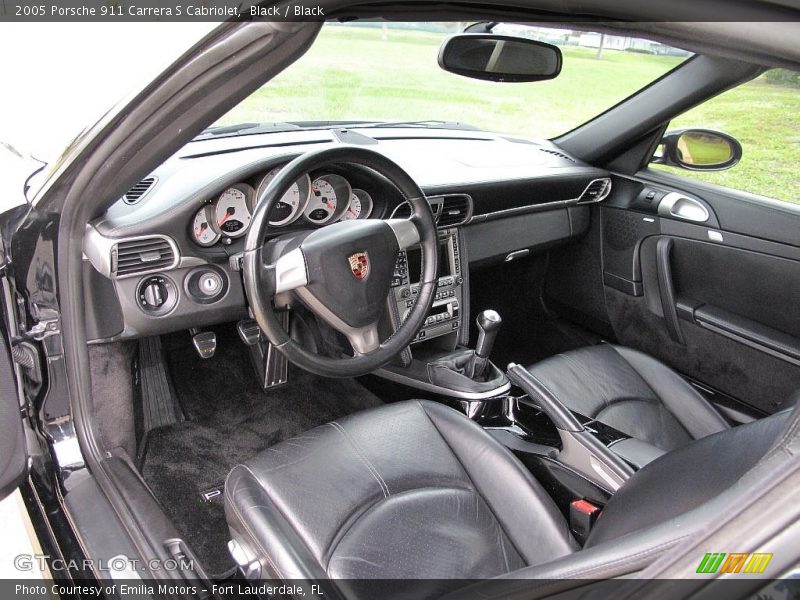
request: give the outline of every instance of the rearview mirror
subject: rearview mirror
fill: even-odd
[[[445,39],[440,48],[438,59],[439,66],[449,72],[476,79],[506,82],[531,82],[552,79],[560,73],[562,64],[562,55],[560,49],[553,45],[524,38],[480,33],[482,34],[456,34]]]
[[[661,147],[657,152],[652,162],[692,170],[724,170],[730,168],[739,162],[742,156],[742,148],[740,143],[730,135],[717,131],[702,129],[684,129],[669,132],[665,134],[660,143]]]

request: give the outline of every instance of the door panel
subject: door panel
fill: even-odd
[[[609,317],[618,341],[653,355],[689,377],[769,414],[787,405],[792,394],[800,388],[800,246],[788,242],[786,227],[777,228],[774,240],[764,239],[764,224],[746,224],[746,217],[732,218],[741,199],[733,192],[721,212],[719,193],[709,203],[698,186],[693,186],[688,195],[708,208],[708,218],[704,223],[690,222],[657,209],[660,197],[673,191],[687,194],[686,186],[670,188],[635,178],[627,178],[601,211],[603,283]],[[767,221],[785,218],[785,208],[777,207],[774,213],[762,204],[758,212],[770,215]],[[752,215],[753,207],[747,203],[742,205],[742,215]],[[648,205],[643,199],[655,190],[655,201]],[[726,222],[736,223],[736,232],[725,229]],[[743,230],[757,232],[760,236],[744,234]]]

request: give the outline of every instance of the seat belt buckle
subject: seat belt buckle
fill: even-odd
[[[580,544],[583,545],[588,537],[595,522],[601,511],[601,508],[583,498],[570,502],[569,520],[570,528],[573,534]]]

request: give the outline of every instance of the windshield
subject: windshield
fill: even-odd
[[[215,126],[247,123],[357,121],[405,122],[434,121],[467,124],[484,130],[534,138],[548,138],[567,132],[621,101],[678,65],[688,57],[689,53],[646,40],[570,30],[500,24],[494,32],[522,36],[559,45],[564,55],[563,70],[555,80],[532,83],[501,83],[473,80],[443,71],[437,64],[438,49],[445,36],[464,30],[466,23],[373,23],[326,24],[312,47],[304,56],[225,115]]]

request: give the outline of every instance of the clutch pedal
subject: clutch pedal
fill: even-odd
[[[216,333],[210,331],[200,332],[194,328],[189,330],[192,335],[192,340],[194,347],[198,354],[203,359],[208,359],[214,356],[217,344]]]

